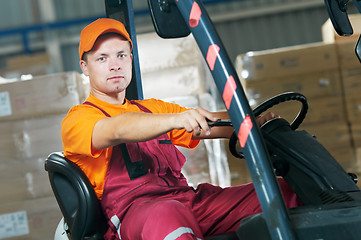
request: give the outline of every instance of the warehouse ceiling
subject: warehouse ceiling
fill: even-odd
[[[235,60],[237,55],[248,51],[261,50],[307,43],[322,41],[321,30],[322,24],[329,18],[323,0],[205,0],[204,4],[232,60]],[[57,72],[75,70],[80,71],[78,64],[77,51],[77,46],[79,39],[79,33],[83,26],[95,18],[105,16],[104,0],[13,0],[11,1],[0,1],[0,9],[6,9],[0,16],[0,55],[4,56],[0,59],[0,68],[6,67],[4,62],[6,57],[39,52],[47,52],[51,55],[52,68],[48,71]],[[137,33],[140,34],[154,31],[148,12],[146,1],[135,0],[133,3]],[[351,4],[349,8],[349,13],[356,12]]]

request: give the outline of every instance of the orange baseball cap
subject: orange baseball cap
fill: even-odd
[[[132,42],[128,33],[123,24],[119,21],[113,19],[107,18],[100,18],[86,26],[81,32],[80,38],[79,51],[79,56],[81,60],[83,55],[86,52],[90,51],[92,49],[95,42],[100,35],[111,32],[120,34],[121,35],[129,41],[131,46],[131,51],[133,47],[133,46]]]

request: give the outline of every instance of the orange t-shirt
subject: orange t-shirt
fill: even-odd
[[[92,147],[91,141],[93,128],[98,121],[106,117],[100,110],[92,106],[81,104],[83,105],[77,105],[71,108],[62,123],[61,133],[62,137],[64,156],[78,165],[82,169],[89,179],[94,188],[99,199],[101,199],[108,165],[111,157],[112,147],[101,150],[97,150]],[[135,105],[126,100],[125,104],[121,105],[115,105],[104,102],[96,98],[91,93],[86,101],[94,104],[99,107],[112,116],[128,112],[141,112],[141,110]],[[147,99],[149,100],[136,101],[147,108],[153,113],[178,113],[186,111],[187,109],[176,104],[168,103],[154,99]],[[190,148],[194,148],[198,145],[199,140],[192,140],[192,133],[188,133],[184,130],[178,130],[176,129],[169,132],[168,135],[174,145]]]

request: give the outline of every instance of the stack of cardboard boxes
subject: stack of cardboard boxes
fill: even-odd
[[[184,38],[172,39],[163,39],[154,33],[149,34],[143,34],[138,36],[140,67],[142,75],[142,82],[144,98],[154,98],[179,104],[186,107],[195,108],[200,106],[211,111],[216,111],[216,99],[209,94],[213,79],[211,78],[200,51],[192,35]],[[187,160],[183,169],[183,173],[187,178],[190,185],[196,186],[202,182],[208,182],[224,186],[230,186],[230,181],[229,170],[227,160],[223,146],[221,142],[216,140],[207,140],[201,142],[196,149],[192,149],[178,148],[186,156]]]
[[[344,102],[342,86],[341,74],[339,70],[339,62],[336,44],[314,43],[282,48],[248,53],[237,56],[236,68],[252,108],[271,97],[278,94],[291,91],[301,93],[306,96],[309,103],[309,108],[306,118],[299,128],[301,130],[305,130],[316,137],[321,144],[326,147],[333,156],[337,160],[347,169],[353,169],[355,163]],[[276,113],[291,122],[296,117],[301,107],[300,103],[293,101],[279,104],[269,110]]]
[[[52,239],[57,225],[61,218],[61,213],[52,191],[47,173],[44,169],[44,160],[51,152],[62,151],[62,144],[60,132],[61,122],[70,107],[83,101],[87,93],[88,85],[78,73],[73,72],[48,75],[36,77],[30,80],[5,83],[0,85],[0,179],[0,239],[6,239],[13,237],[12,239]]]
[[[339,57],[340,72],[342,79],[344,94],[344,98],[346,110],[346,116],[349,124],[352,142],[352,144],[355,150],[356,162],[356,166],[354,170],[360,173],[361,169],[361,119],[361,64],[355,53],[355,47],[361,32],[361,15],[356,14],[354,15],[349,15],[350,22],[352,26],[354,33],[353,35],[346,37],[339,36],[335,31],[330,20],[326,21],[322,28],[323,41],[326,43],[332,43],[336,45],[337,50]]]
[[[335,31],[330,20],[326,21],[322,28],[323,42],[247,53],[239,55],[236,60],[236,69],[251,106],[254,107],[272,96],[285,92],[291,91],[301,93],[307,97],[309,104],[309,111],[299,129],[304,130],[317,137],[319,141],[347,171],[360,173],[361,167],[361,80],[361,64],[355,54],[355,46],[361,31],[361,14],[349,16],[355,34],[349,37],[341,37]],[[299,111],[301,104],[289,102],[277,105],[269,110],[279,114],[291,122]],[[237,184],[250,181],[248,173],[233,164],[234,157],[229,156],[232,176],[236,179],[231,184]]]

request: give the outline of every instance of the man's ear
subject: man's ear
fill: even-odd
[[[82,60],[80,60],[80,66],[82,71],[85,76],[89,76],[89,74],[86,61]]]

